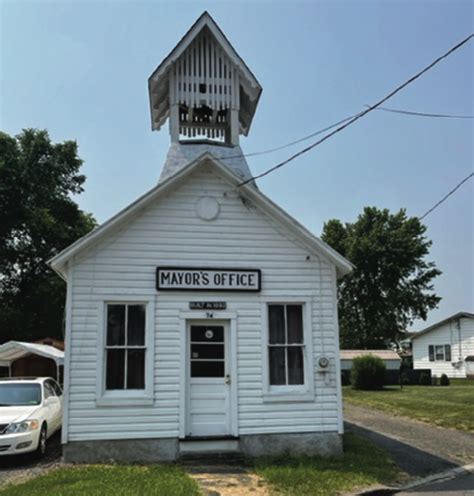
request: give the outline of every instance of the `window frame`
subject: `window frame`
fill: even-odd
[[[451,344],[434,344],[432,345],[428,345],[428,360],[431,362],[452,362],[452,355]],[[437,348],[442,348],[442,352],[443,358],[438,358]],[[432,348],[434,354],[430,355],[430,348]],[[449,348],[449,353],[446,352]],[[449,354],[449,359],[447,358]],[[433,359],[430,358],[433,357]]]
[[[434,351],[435,361],[445,361],[445,350],[444,345],[435,345],[434,347]],[[439,353],[438,354],[438,349],[441,349],[441,352]],[[439,355],[442,358],[438,358]]]
[[[153,405],[154,399],[154,328],[155,298],[150,296],[137,296],[131,297],[127,295],[103,297],[98,304],[98,330],[96,401],[97,406],[113,406],[117,405],[130,406],[140,406]],[[108,305],[145,305],[145,329],[144,346],[134,346],[130,348],[145,349],[145,368],[144,372],[145,384],[145,389],[106,390],[106,350],[116,348],[107,346],[107,311]]]
[[[261,312],[262,318],[262,362],[263,384],[263,402],[314,401],[314,369],[313,360],[311,299],[307,298],[295,298],[287,297],[285,298],[269,298],[262,302]],[[269,310],[269,305],[302,305],[303,335],[303,343],[296,345],[301,347],[303,351],[303,367],[304,383],[301,385],[270,385],[270,381],[269,364],[270,366],[269,353],[270,346],[269,339],[270,335],[268,314]]]

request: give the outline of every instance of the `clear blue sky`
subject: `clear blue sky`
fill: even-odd
[[[169,144],[168,130],[151,133],[146,79],[204,9],[209,11],[256,75],[264,89],[249,138],[241,140],[246,153],[268,148],[299,138],[362,109],[364,104],[373,103],[473,30],[473,1],[445,1],[205,2],[1,1],[0,127],[13,135],[26,127],[47,128],[53,140],[77,139],[87,178],[85,193],[76,198],[81,207],[102,222],[156,183]],[[420,215],[473,169],[473,121],[424,119],[375,112],[282,170],[258,182],[262,190],[319,236],[324,222],[332,217],[353,222],[364,206],[371,205],[392,209],[406,208],[409,215]],[[474,311],[473,183],[473,179],[425,220],[433,246],[429,259],[435,261],[444,274],[436,280],[436,290],[443,298],[439,308],[430,314],[428,324],[461,310]],[[391,100],[391,106],[427,112],[473,114],[474,46],[472,42]],[[254,174],[259,173],[291,153],[293,149],[248,160]],[[414,330],[427,324],[416,322]]]

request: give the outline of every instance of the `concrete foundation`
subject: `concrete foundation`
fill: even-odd
[[[179,452],[179,443],[177,438],[170,439],[147,439],[113,440],[81,441],[71,442],[63,445],[63,454],[65,462],[74,463],[97,463],[120,462],[131,463],[135,462],[144,463],[169,462],[177,459]]]
[[[265,456],[294,455],[304,455],[337,456],[342,455],[343,451],[342,435],[335,432],[327,432],[325,433],[264,434],[248,435],[240,436],[240,451],[244,454],[251,457]]]
[[[141,463],[169,462],[177,460],[180,455],[178,438],[169,438],[167,439],[146,439],[79,441],[66,443],[63,447],[64,460],[69,463],[106,463],[110,462]],[[240,436],[238,443],[238,452],[250,457],[290,455],[304,455],[338,456],[343,454],[342,436],[335,432],[321,433],[266,434],[246,435]],[[200,450],[195,450],[196,457],[201,454]]]

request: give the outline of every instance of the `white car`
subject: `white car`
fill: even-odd
[[[56,381],[51,378],[39,377],[41,378],[18,378],[0,379],[0,456],[19,454],[35,451],[38,456],[43,456],[46,451],[48,438],[61,428],[62,420],[62,390]]]

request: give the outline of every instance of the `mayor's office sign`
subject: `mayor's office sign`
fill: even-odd
[[[260,269],[234,269],[212,268],[180,267],[157,267],[156,272],[156,286],[158,290],[202,291],[234,291],[257,292],[261,291],[261,273]]]

